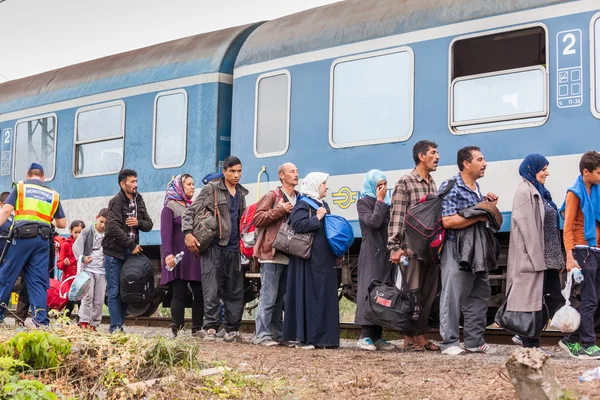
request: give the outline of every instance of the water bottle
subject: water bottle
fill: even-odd
[[[580,269],[578,268],[573,268],[571,271],[573,278],[576,284],[580,284],[584,279],[584,277]]]
[[[596,367],[596,368],[584,372],[582,376],[578,377],[580,382],[585,382],[600,379],[600,367]]]
[[[184,252],[182,251],[174,257],[175,265],[176,266],[170,267],[167,265],[165,266],[167,270],[168,271],[172,271],[182,259],[184,254]]]
[[[409,263],[409,258],[404,255],[402,255],[400,259],[400,265],[406,267],[408,267]]]

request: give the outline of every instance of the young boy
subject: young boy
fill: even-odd
[[[584,279],[581,283],[580,301],[579,312],[581,316],[580,328],[572,334],[568,334],[559,342],[559,346],[565,350],[572,357],[582,359],[600,359],[600,348],[596,344],[596,336],[594,328],[594,317],[598,304],[598,297],[597,293],[600,289],[600,273],[597,273],[600,263],[600,185],[600,153],[593,151],[588,151],[582,156],[579,166],[581,174],[574,185],[568,189],[564,206],[563,204],[565,222],[564,227],[564,244],[566,252],[566,267],[569,272],[574,268],[579,268],[582,272]]]
[[[78,313],[81,328],[90,328],[95,331],[101,322],[102,316],[102,311],[106,289],[106,281],[104,263],[104,255],[102,245],[101,245],[104,235],[108,213],[108,209],[104,208],[99,211],[94,224],[85,228],[78,237],[73,246],[73,252],[77,261],[82,254],[85,257],[83,261],[84,265],[83,270],[91,276],[91,284],[87,293],[83,299]]]

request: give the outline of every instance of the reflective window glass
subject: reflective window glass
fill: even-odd
[[[174,94],[159,95],[156,101],[154,156],[154,162],[156,166],[179,166],[185,161],[186,145],[187,100],[184,93],[172,93]]]
[[[53,179],[55,172],[55,157],[56,135],[57,119],[53,116],[48,116],[17,123],[15,130],[14,177],[15,182],[25,179],[28,170],[31,163],[36,162],[43,166],[46,179],[49,180]]]
[[[257,94],[256,114],[255,151],[260,155],[276,155],[283,154],[287,149],[289,129],[289,88],[290,83],[289,76],[286,73],[260,78],[258,83]]]
[[[99,139],[109,137],[122,136],[123,114],[123,107],[120,103],[119,105],[110,106],[87,111],[80,112],[77,117],[77,141],[85,141]]]
[[[595,103],[596,111],[600,113],[600,18],[595,21],[594,28],[594,50],[595,72]]]
[[[408,51],[389,54],[342,62],[335,65],[333,75],[332,142],[338,145],[355,145],[407,139],[412,132],[412,56]]]

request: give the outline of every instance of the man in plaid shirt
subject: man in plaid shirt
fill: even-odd
[[[388,228],[388,248],[391,252],[390,258],[393,263],[398,263],[402,255],[407,257],[409,263],[407,267],[402,266],[402,272],[410,289],[420,289],[419,304],[421,308],[419,319],[414,325],[414,329],[405,332],[404,344],[403,349],[409,351],[439,351],[440,347],[425,338],[424,334],[428,329],[429,316],[438,291],[439,265],[430,265],[417,258],[415,254],[407,246],[404,236],[404,217],[408,209],[414,205],[423,197],[431,193],[437,193],[436,185],[430,173],[436,170],[440,158],[437,149],[437,143],[425,140],[417,142],[413,148],[413,157],[416,166],[411,172],[401,177],[395,187],[392,198],[391,216]]]
[[[458,355],[464,352],[460,345],[459,321],[462,312],[464,319],[464,345],[466,351],[472,353],[492,353],[496,350],[489,347],[484,340],[486,318],[491,291],[487,272],[474,273],[460,270],[456,255],[456,231],[470,226],[478,222],[488,220],[485,216],[467,219],[457,214],[461,210],[487,200],[497,205],[498,196],[489,192],[484,198],[476,181],[484,176],[487,164],[480,149],[474,146],[468,146],[459,150],[457,154],[459,173],[452,178],[456,182],[442,200],[442,223],[448,231],[442,254],[442,288],[440,296],[440,333],[443,339],[441,345],[443,354]],[[448,185],[449,180],[441,184],[440,191]]]

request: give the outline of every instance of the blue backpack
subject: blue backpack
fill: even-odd
[[[326,214],[324,219],[325,233],[329,244],[334,254],[338,257],[343,257],[354,241],[354,233],[352,227],[346,219],[337,215]],[[311,199],[303,195],[300,200],[304,201],[317,210],[320,206]]]

